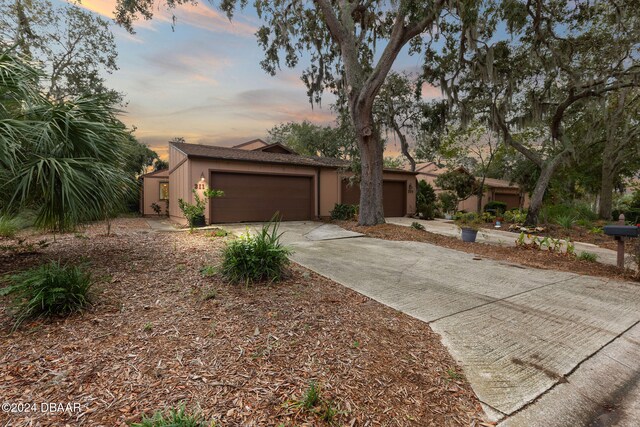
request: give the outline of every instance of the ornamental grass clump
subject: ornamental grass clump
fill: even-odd
[[[258,234],[252,235],[248,232],[229,242],[223,251],[223,262],[221,268],[221,274],[228,280],[233,283],[275,282],[280,280],[283,276],[289,263],[288,257],[292,252],[289,248],[284,246],[280,241],[282,233],[278,234],[279,221],[274,219],[263,227]]]
[[[92,284],[90,273],[77,266],[69,265],[61,265],[59,261],[52,261],[37,267],[17,274],[3,277],[3,281],[10,284],[0,290],[0,296],[11,296],[10,309],[15,319],[13,329],[17,328],[27,319],[42,316],[68,315],[80,310],[89,304],[88,294]]]

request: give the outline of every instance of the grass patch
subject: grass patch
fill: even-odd
[[[421,224],[415,221],[411,223],[411,228],[418,230],[425,230],[425,227]]]
[[[263,226],[260,232],[253,236],[248,232],[227,243],[223,251],[223,262],[221,268],[222,275],[232,283],[243,283],[247,284],[264,281],[270,282],[279,281],[282,277],[289,263],[288,256],[293,252],[279,241],[282,234],[278,234],[279,221],[272,221]]]
[[[54,261],[20,273],[4,277],[3,282],[8,282],[9,286],[0,289],[0,296],[11,296],[10,308],[15,319],[13,329],[15,330],[26,319],[42,316],[67,315],[82,309],[89,304],[88,293],[92,285],[90,273],[77,266],[69,265],[61,265],[59,261]]]
[[[149,418],[143,415],[142,421],[139,423],[135,423],[131,424],[131,427],[213,427],[216,425],[214,421],[207,421],[201,414],[197,413],[190,414],[186,412],[184,405],[176,409],[171,409],[165,412],[157,411],[153,416]]]
[[[6,214],[2,214],[0,217],[0,237],[13,238],[21,230],[31,225],[31,223],[26,217],[22,216],[10,216]]]
[[[217,272],[217,268],[215,266],[209,265],[204,265],[200,270],[200,274],[204,277],[210,277],[214,276]]]
[[[596,262],[599,255],[591,253],[582,251],[577,257],[580,260],[590,262]]]
[[[321,390],[316,381],[311,381],[306,391],[301,399],[293,402],[290,406],[298,408],[302,411],[318,416],[323,421],[329,425],[335,425],[338,416],[342,414],[334,405],[333,402],[323,399],[321,395]]]

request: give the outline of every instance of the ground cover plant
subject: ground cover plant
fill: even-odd
[[[465,380],[450,380],[447,370],[460,370],[428,325],[387,307],[292,263],[283,281],[249,288],[229,285],[220,275],[202,277],[201,267],[221,264],[225,239],[207,237],[205,230],[193,232],[153,233],[141,218],[120,218],[113,221],[111,237],[105,237],[103,222],[84,228],[85,240],[70,234],[58,235],[54,244],[34,254],[17,256],[1,251],[0,274],[20,272],[58,258],[63,264],[84,261],[99,282],[95,285],[93,303],[80,315],[29,320],[10,335],[13,319],[7,312],[8,300],[0,297],[0,394],[8,401],[79,402],[80,413],[28,414],[0,413],[0,425],[25,425],[122,426],[141,422],[143,416],[184,406],[191,415],[197,407],[205,421],[215,420],[218,426],[318,426],[329,425],[321,411],[302,411],[288,404],[303,397],[313,379],[318,383],[322,399],[335,409],[334,425],[401,425],[468,426],[481,414],[478,402]],[[43,239],[51,236],[33,235],[29,239]]]
[[[89,291],[92,285],[91,275],[79,266],[61,264],[59,260],[50,262],[19,273],[5,276],[2,280],[9,285],[0,289],[0,296],[7,296],[11,297],[10,310],[15,319],[13,325],[13,329],[17,328],[27,319],[40,316],[61,316],[70,314],[80,310],[89,304]]]
[[[220,270],[222,275],[231,282],[249,284],[259,282],[272,282],[279,281],[284,275],[289,262],[288,256],[293,252],[280,241],[281,235],[279,231],[279,221],[275,219],[262,227],[260,231],[254,235],[248,231],[237,238],[229,241],[223,251],[223,260]]]

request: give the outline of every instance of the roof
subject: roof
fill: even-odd
[[[449,171],[450,169],[443,167],[439,167],[436,163],[432,162],[422,163],[417,165],[416,170],[419,174],[424,174],[428,175],[437,176]],[[508,181],[499,179],[491,178],[485,178],[485,186],[493,188],[498,188],[519,189],[519,186],[517,184],[513,184]],[[464,167],[460,166],[457,170],[461,170],[467,173],[469,173]]]
[[[513,184],[508,181],[499,179],[491,178],[485,178],[485,185],[489,187],[496,188],[504,188],[517,189],[521,188],[516,184]]]
[[[257,142],[262,144],[263,147],[270,145],[266,142],[260,139],[254,139],[234,146],[231,148],[241,148],[243,147]]]
[[[338,168],[348,168],[352,163],[348,160],[335,158],[316,156],[302,156],[297,154],[279,153],[257,150],[246,150],[234,148],[207,145],[176,142],[169,143],[189,157],[242,161],[264,163],[293,165],[313,167]],[[400,169],[388,168],[384,168],[385,172],[409,174],[415,175],[416,173]]]
[[[258,151],[273,152],[287,154],[297,154],[295,151],[288,147],[280,143],[273,143],[271,144],[270,144],[253,149],[252,151]]]
[[[168,178],[169,176],[169,170],[167,169],[162,169],[156,171],[150,172],[142,175],[138,178],[151,178],[149,177],[158,178]]]
[[[170,143],[189,157],[197,157],[226,160],[249,161],[254,162],[284,164],[317,167],[329,167],[336,168],[349,166],[350,162],[346,160],[314,156],[302,156],[295,154],[274,153],[270,152],[223,147],[207,145],[174,142]]]
[[[420,163],[416,165],[416,172],[421,174],[425,174],[437,176],[447,172],[451,171],[451,169],[446,167],[442,167],[438,166],[435,162],[429,162],[425,163]],[[460,166],[453,170],[461,171],[465,173],[470,174],[468,170],[462,166]]]

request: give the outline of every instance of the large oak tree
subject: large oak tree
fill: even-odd
[[[634,0],[583,2],[568,0],[508,0],[504,1],[485,1],[474,11],[476,28],[455,24],[444,35],[451,35],[436,59],[439,65],[436,73],[426,73],[430,79],[440,83],[452,102],[458,105],[463,120],[479,115],[488,119],[501,134],[505,143],[518,151],[540,170],[532,196],[526,222],[530,225],[536,224],[543,199],[551,179],[560,166],[567,163],[579,148],[580,141],[572,140],[566,131],[576,118],[575,112],[587,102],[640,84],[640,9]],[[529,126],[542,126],[546,131],[539,140],[529,145],[519,142],[514,133]]]
[[[361,0],[345,1],[316,0],[312,2],[294,0],[256,0],[254,5],[263,23],[256,34],[265,56],[260,65],[269,73],[274,75],[281,65],[294,68],[303,57],[310,58],[310,63],[301,75],[312,101],[319,102],[325,89],[341,92],[345,95],[351,120],[355,129],[360,158],[361,193],[359,217],[360,224],[371,225],[384,222],[382,195],[383,148],[379,128],[373,117],[374,101],[401,50],[411,44],[411,53],[424,52],[425,42],[437,36],[439,20],[445,8],[468,2],[437,0],[413,1],[406,0],[392,1]],[[136,17],[152,18],[156,4],[153,0],[118,0],[116,20],[130,30]],[[231,19],[237,9],[247,5],[247,0],[222,0],[220,6]],[[164,4],[170,8],[183,3],[196,4],[194,0],[164,0]]]

